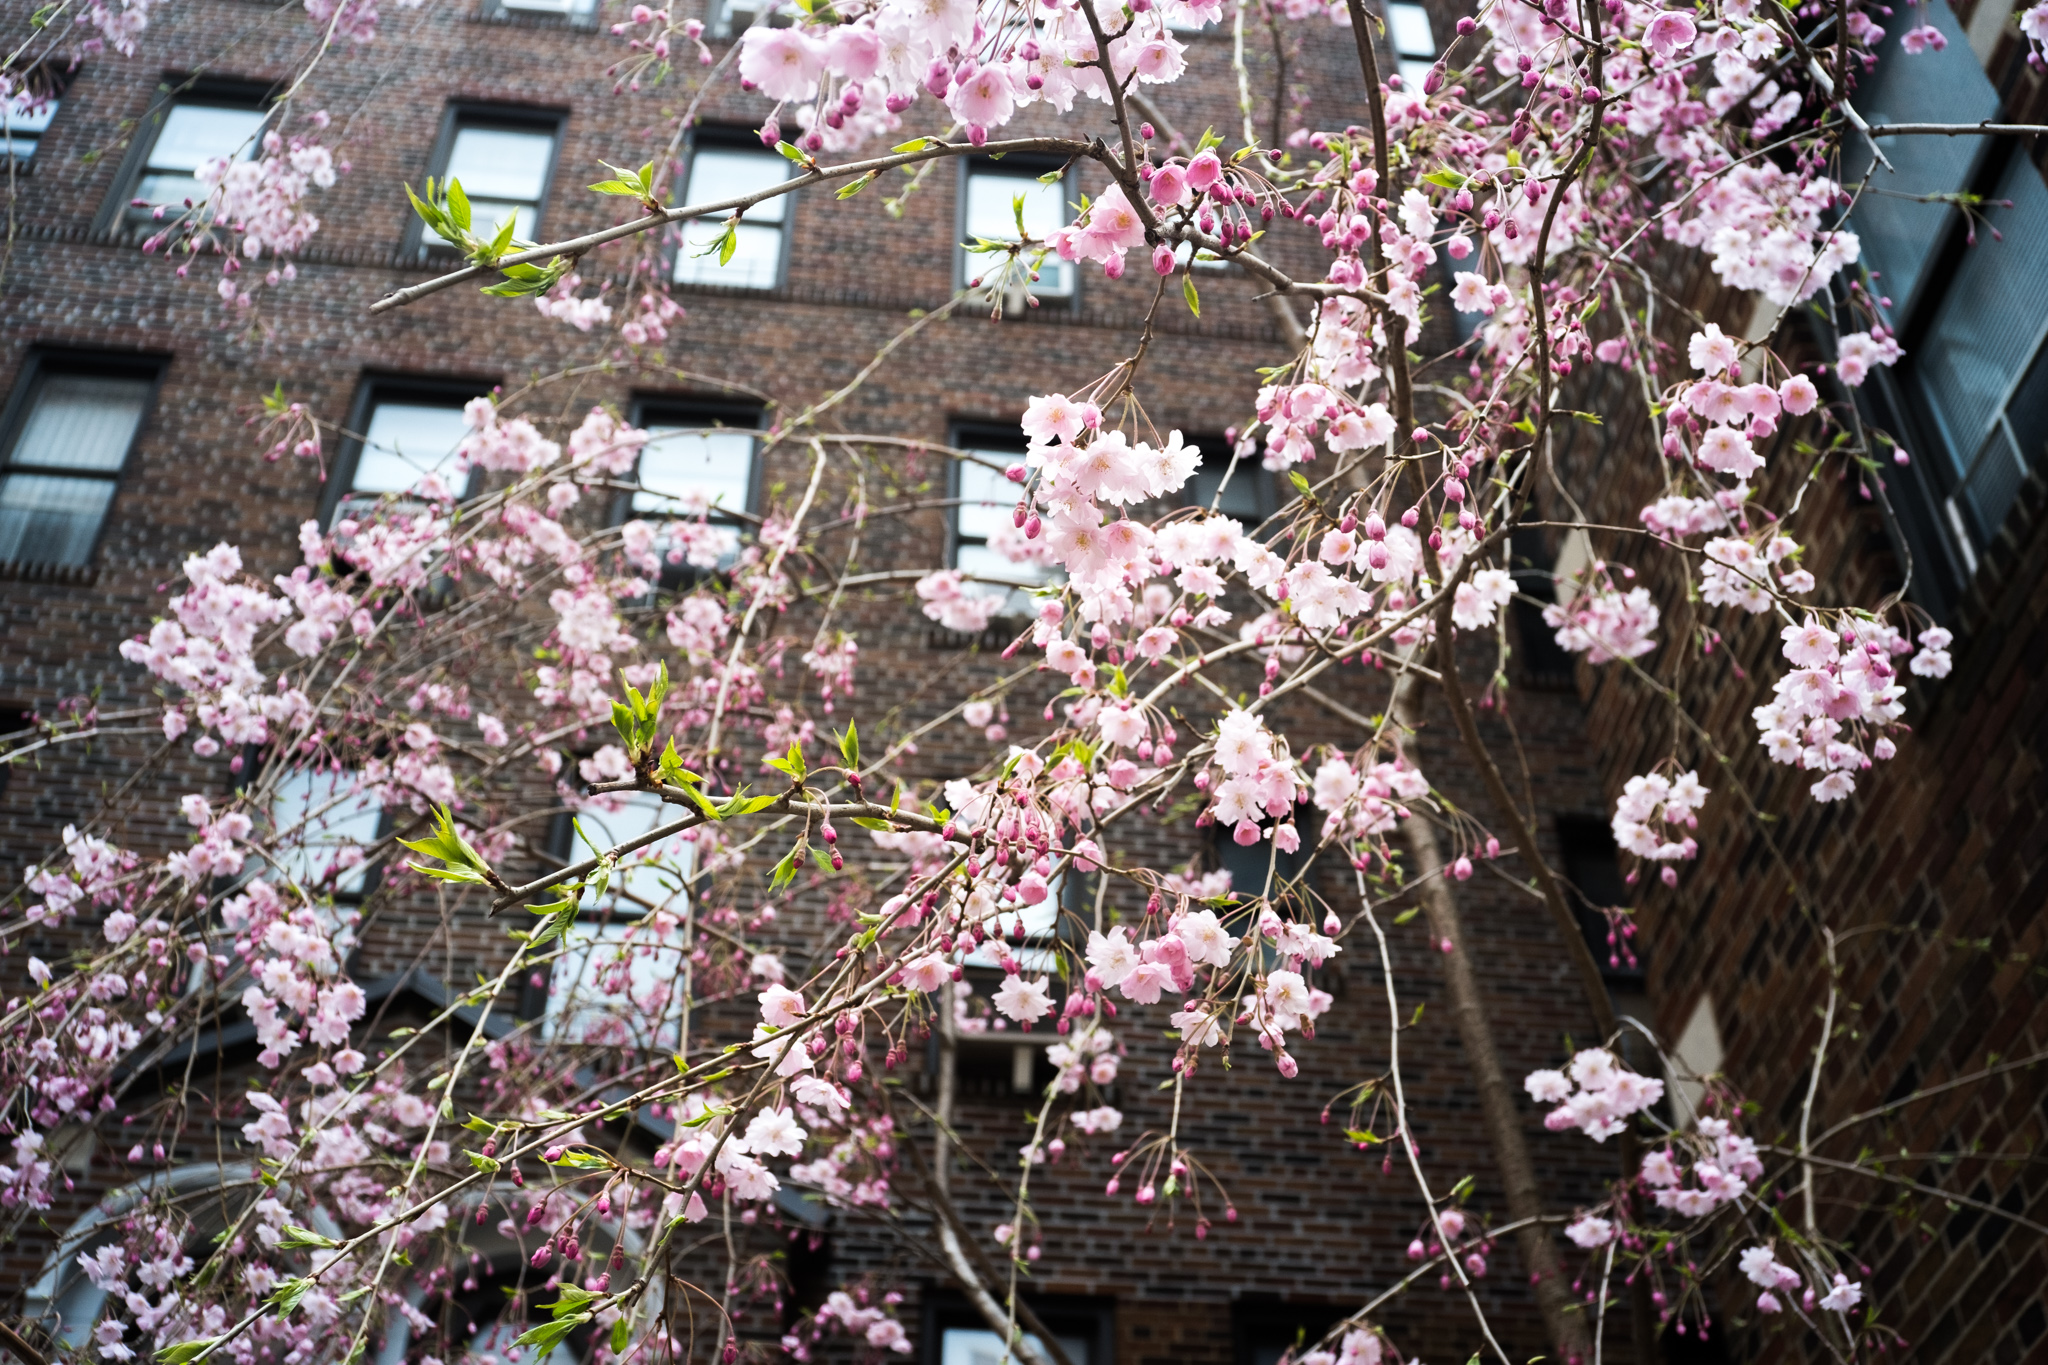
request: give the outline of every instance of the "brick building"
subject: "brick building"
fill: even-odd
[[[654,153],[643,107],[612,93],[619,45],[581,4],[493,1],[399,13],[372,49],[329,57],[306,96],[335,117],[352,170],[318,199],[325,228],[249,329],[227,329],[209,284],[138,250],[132,197],[175,198],[177,177],[253,130],[302,53],[305,22],[228,0],[193,0],[154,19],[141,57],[96,56],[67,73],[53,116],[12,136],[19,187],[4,299],[0,588],[12,647],[0,656],[0,705],[19,714],[91,693],[106,713],[147,704],[149,683],[113,646],[147,628],[182,557],[228,538],[263,575],[291,568],[298,525],[411,483],[404,452],[445,448],[464,400],[583,367],[527,406],[557,436],[594,402],[660,432],[717,479],[740,532],[809,477],[810,452],[760,433],[853,378],[919,311],[940,307],[973,272],[961,237],[998,234],[1012,194],[1028,192],[1031,216],[1063,212],[1025,161],[940,163],[889,215],[880,184],[850,201],[799,193],[750,224],[725,270],[672,247],[653,259],[690,315],[664,348],[637,355],[461,289],[373,318],[371,301],[442,270],[395,187],[453,174],[527,231],[554,238],[606,225],[612,203],[581,192],[603,161],[635,165]],[[2026,623],[2040,572],[2039,495],[2027,484],[2006,514],[1989,493],[1963,510],[1998,528],[1948,552],[1967,567],[1929,606],[1958,627],[1958,669],[1869,799],[1829,814],[1756,777],[1790,817],[1780,846],[1818,881],[1874,880],[1854,904],[1918,930],[1845,953],[1846,998],[1864,1003],[1868,1034],[1830,1052],[1841,1112],[1949,1076],[1986,1050],[2016,1056],[2038,1038],[2039,895],[2029,845],[2038,779],[2010,737],[2038,731]],[[1077,1365],[1181,1359],[1268,1365],[1301,1328],[1316,1331],[1397,1279],[1423,1214],[1412,1188],[1318,1122],[1326,1099],[1385,1066],[1377,965],[1352,949],[1322,971],[1340,1005],[1288,1084],[1253,1066],[1206,1076],[1188,1143],[1209,1156],[1240,1217],[1202,1241],[1101,1196],[1108,1145],[1035,1176],[1048,1236],[1031,1294]],[[1819,978],[1796,914],[1757,912],[1778,892],[1726,809],[1681,890],[1647,897],[1645,973],[1616,968],[1612,989],[1671,1038],[1713,1035],[1722,1056],[1687,1054],[1776,1108],[1798,1089]],[[836,431],[1002,452],[1028,397],[1102,375],[1128,352],[1151,286],[1047,273],[1037,304],[994,323],[968,309],[921,330],[835,412]],[[1641,763],[1645,700],[1612,674],[1573,674],[1521,612],[1512,735],[1541,781],[1545,854],[1595,901],[1625,897],[1604,828],[1611,794]],[[1913,1304],[1904,1332],[1932,1351],[1948,1338],[2005,1361],[2039,1349],[2041,1269],[1967,1211],[1922,1214],[1940,1234],[1924,1245],[1876,1212],[1857,1212],[1882,1299]],[[177,843],[176,794],[234,788],[227,762],[184,758],[123,790],[152,747],[145,736],[13,766],[0,800],[0,877],[10,887],[83,811],[80,792],[111,793],[127,827]],[[1508,878],[1482,876],[1457,888],[1510,1075],[1548,1064],[1593,1029],[1551,925]],[[1286,335],[1250,280],[1201,271],[1202,314],[1162,313],[1150,364],[1189,381],[1162,388],[1151,416],[1220,452]],[[1501,1199],[1440,986],[1439,956],[1414,925],[1394,941],[1400,996],[1427,1009],[1402,1046],[1426,1161],[1439,1185],[1475,1173],[1474,1209],[1500,1218]],[[366,1038],[418,1023],[504,950],[477,910],[416,897],[379,905],[349,965],[374,991]],[[968,1365],[981,1330],[943,1278],[904,1246],[931,1233],[790,1211],[792,1304],[863,1272],[904,1289],[930,1365]],[[879,589],[843,618],[862,642],[862,696],[887,698],[907,730],[1004,672],[991,649],[944,634]],[[897,444],[874,456],[893,484],[939,504],[870,530],[861,558],[876,569],[976,566],[990,515],[976,469]],[[959,1124],[967,1148],[990,1160],[1018,1146],[1034,1050],[993,1035],[965,1044]],[[716,88],[685,148],[682,199],[696,203],[786,172],[750,135],[760,104]],[[132,1170],[114,1117],[70,1154],[76,1189],[0,1254],[28,1298],[60,1235]],[[276,382],[347,432],[324,482],[309,461],[263,462],[246,423]],[[2021,1072],[1967,1118],[1914,1109],[1928,1143],[2029,1144],[2043,1115]],[[1428,1288],[1394,1304],[1383,1319],[1402,1347],[1427,1359],[1469,1356],[1477,1341],[1457,1299]],[[1129,1130],[1164,1122],[1162,1021],[1135,1011],[1118,1096]],[[1481,1297],[1518,1358],[1546,1349],[1512,1245],[1501,1244]],[[1560,1206],[1610,1174],[1611,1154],[1541,1130],[1530,1113],[1530,1143]],[[1160,112],[1183,132],[1240,121],[1227,64],[1160,95]],[[950,725],[926,740],[905,776],[928,779],[970,770],[987,755],[979,731]],[[255,1047],[229,1020],[191,1061],[217,1093],[239,1093]],[[1464,808],[1487,805],[1442,722],[1422,734],[1419,761]],[[1349,43],[1301,43],[1286,60],[1321,93],[1356,88]],[[2038,1167],[1983,1162],[1981,1199],[2038,1217]],[[1382,61],[1409,69],[1432,54],[1429,12],[1394,3]],[[36,424],[84,411],[92,466],[40,460]],[[1225,858],[1200,832],[1155,824],[1131,838],[1159,863]],[[1882,527],[1831,548],[1843,582],[1892,571]],[[1285,716],[1296,742],[1357,742],[1343,720],[1305,703]],[[1916,810],[1970,811],[1967,823],[1922,825],[1927,851],[1882,853]],[[670,490],[657,460],[606,516],[658,506]],[[1007,1216],[993,1185],[956,1186],[965,1215],[983,1228]],[[172,1164],[203,1169],[214,1131],[203,1123],[174,1135]],[[800,959],[819,925],[809,903],[769,939]],[[1271,511],[1279,493],[1242,465],[1232,485],[1246,513]],[[1946,1249],[1984,1265],[1960,1282],[1918,1260]],[[1250,65],[1259,90],[1289,79],[1253,34]],[[1769,677],[1761,628],[1738,642],[1750,677]],[[137,1102],[171,1082],[162,1061],[132,1081]],[[1315,254],[1279,230],[1275,258],[1308,267]],[[745,10],[706,14],[716,51]],[[1026,685],[1008,703],[1026,719],[1050,698]],[[1716,704],[1745,714],[1740,681],[1722,678]],[[1059,187],[1068,199],[1101,188],[1083,169]],[[1252,114],[1264,130],[1281,116],[1262,95]],[[546,1011],[546,983],[521,1003],[529,1017]],[[639,96],[675,114],[683,92]],[[1967,765],[1915,753],[1982,753]]]

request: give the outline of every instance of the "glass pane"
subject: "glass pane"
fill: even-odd
[[[1019,1359],[1015,1352],[1006,1350],[1003,1339],[991,1331],[977,1328],[946,1328],[942,1336],[941,1365],[1018,1365]],[[1074,1365],[1090,1365],[1091,1357],[1090,1342],[1085,1338],[1060,1334],[1057,1339]],[[1025,1337],[1043,1354],[1042,1342],[1036,1336],[1026,1333]]]
[[[1402,3],[1397,1],[1386,6],[1389,36],[1396,54],[1406,57],[1432,58],[1438,53],[1427,11],[1420,4]]]
[[[641,454],[639,475],[643,490],[634,494],[631,505],[636,512],[659,511],[680,515],[689,514],[700,504],[735,512],[748,511],[755,438],[751,432],[740,430],[691,431],[677,426],[656,424],[647,428],[651,435]]]
[[[1009,241],[1018,240],[1015,198],[1023,196],[1023,225],[1028,236],[1041,240],[1068,220],[1065,188],[1062,182],[1043,183],[1034,176],[998,173],[976,167],[967,177],[966,238]]]
[[[1963,490],[1977,528],[1980,543],[1989,541],[1996,533],[2010,509],[2024,478],[2017,454],[2001,423],[1994,428],[1979,450]]]
[[[501,7],[508,11],[565,15],[573,17],[587,16],[592,12],[594,0],[500,0]]]
[[[2048,446],[2048,345],[2036,352],[2026,374],[2008,401],[2006,415],[2020,460],[2028,469],[2040,465],[2044,458],[2044,446]]]
[[[958,464],[958,496],[961,500],[957,513],[957,531],[964,538],[985,539],[1000,531],[1014,529],[1013,516],[1021,491],[1001,470],[961,460]],[[1004,469],[1023,458],[1020,452],[974,449],[971,453],[999,464]]]
[[[1977,156],[1989,145],[1986,139],[1926,137],[1887,138],[1885,151],[1896,171],[1874,170],[1867,140],[1851,137],[1844,144],[1845,182],[1869,179],[1870,188],[1860,199],[1852,220],[1867,265],[1882,273],[1879,292],[1893,300],[1895,317],[1902,321],[1912,295],[1953,211],[1946,205],[1898,197],[1959,191],[1967,183]],[[1855,101],[1858,111],[1872,124],[1909,122],[1972,123],[1994,116],[2000,102],[1949,5],[1926,4],[1894,25],[1879,47],[1878,67],[1857,86]],[[1948,37],[1947,48],[1907,55],[1900,48],[1901,35],[1919,24],[1932,24]]]
[[[725,229],[723,219],[695,219],[683,225],[683,240],[677,250],[673,273],[673,282],[755,289],[773,289],[779,281],[783,236],[782,227],[743,222],[735,228],[735,249],[729,261],[721,267],[716,249]]]
[[[373,794],[360,789],[361,775],[355,771],[321,772],[301,770],[287,774],[278,784],[272,804],[273,829],[278,841],[273,863],[275,874],[315,896],[329,890],[338,895],[360,894],[364,883],[363,853],[377,840],[382,812]]]
[[[537,210],[533,204],[515,201],[479,198],[471,198],[473,229],[481,236],[492,236],[508,217],[514,220],[513,237],[520,241],[533,241],[538,219]]]
[[[31,411],[12,452],[12,464],[110,472],[118,472],[142,420],[152,386],[146,379],[61,374],[46,376],[38,388]]]
[[[1977,450],[2039,344],[2048,314],[2048,240],[2034,226],[2048,219],[2048,187],[2025,154],[2015,154],[1985,208],[1987,223],[1979,228],[1977,243],[1963,254],[1926,337],[1915,350],[1914,371],[1943,428],[1952,460],[1967,461]],[[2004,240],[1997,240],[1989,229],[1999,229]]]
[[[733,198],[777,185],[787,179],[791,164],[777,152],[712,146],[699,148],[692,154],[686,204],[708,203]],[[748,210],[744,222],[782,223],[788,209],[788,195],[773,197]]]
[[[654,909],[680,914],[687,908],[687,893],[682,884],[694,866],[694,844],[673,837],[624,856],[604,904],[584,907],[636,917]],[[669,806],[653,793],[629,793],[619,811],[584,810],[575,817],[584,835],[571,856],[576,859],[603,852],[685,814],[682,808]],[[638,899],[621,899],[612,892],[625,892]]]
[[[1053,566],[1034,563],[1019,563],[984,544],[965,541],[957,547],[955,567],[971,578],[979,580],[965,585],[968,592],[990,594],[1004,591],[990,584],[1014,584],[1026,587],[1034,587],[1053,580],[1056,571]],[[1032,610],[1030,598],[1023,593],[1004,593],[1009,599],[1003,614],[1027,614]]]
[[[93,543],[115,490],[111,480],[13,474],[0,481],[0,561],[73,566],[89,563]]]
[[[456,447],[467,431],[461,406],[388,401],[374,403],[350,490],[374,493],[403,492],[412,488],[426,473],[447,468],[453,460]]]
[[[47,130],[60,104],[57,98],[37,99],[24,91],[0,103],[0,120],[4,120],[6,129],[13,134],[38,134]]]
[[[211,160],[248,157],[256,150],[255,136],[268,116],[264,111],[252,108],[189,103],[180,102],[169,111],[145,165],[149,172],[193,172]]]
[[[497,200],[537,204],[543,193],[554,152],[555,136],[544,131],[473,127],[458,128],[447,162],[446,177],[458,181],[471,200]]]
[[[1218,508],[1220,513],[1243,522],[1249,530],[1265,518],[1262,494],[1267,475],[1256,455],[1235,459],[1235,468],[1227,446],[1217,438],[1200,443],[1201,459],[1188,485],[1190,505],[1207,509],[1215,499],[1226,470],[1232,471]]]
[[[0,136],[0,157],[8,157],[18,162],[28,162],[33,160],[39,145],[39,138],[33,134],[24,134],[15,130],[9,130]]]

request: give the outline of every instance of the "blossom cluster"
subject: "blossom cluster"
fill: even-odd
[[[1524,1079],[1524,1087],[1534,1101],[1560,1105],[1545,1116],[1545,1127],[1554,1132],[1577,1128],[1599,1143],[1623,1131],[1630,1116],[1654,1106],[1663,1096],[1664,1083],[1624,1068],[1610,1051],[1600,1047],[1577,1052],[1565,1072],[1544,1069],[1532,1072]]]

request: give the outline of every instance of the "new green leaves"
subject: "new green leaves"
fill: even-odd
[[[591,184],[588,189],[601,194],[635,198],[645,202],[652,201],[652,175],[655,163],[650,161],[636,172],[601,161],[600,163],[613,173],[615,178]]]
[[[281,1251],[304,1248],[335,1249],[343,1245],[341,1241],[302,1227],[287,1225],[277,1246]]]
[[[669,686],[666,664],[662,661],[655,681],[644,696],[621,676],[627,701],[612,703],[612,722],[626,749],[630,760],[637,769],[654,748],[661,706]],[[674,754],[672,740],[668,756]]]
[[[495,878],[481,856],[462,836],[454,826],[447,808],[436,806],[435,811],[435,831],[430,838],[416,841],[398,840],[402,846],[426,856],[439,859],[447,866],[436,868],[408,862],[409,868],[433,879],[462,883],[495,884]]]
[[[507,215],[487,240],[473,231],[473,208],[458,180],[451,179],[439,185],[431,176],[426,180],[424,198],[406,186],[407,196],[420,219],[472,265],[498,269],[505,278],[481,291],[489,295],[516,297],[543,294],[567,275],[572,262],[558,256],[543,266],[521,263],[499,267],[496,262],[511,251],[532,245],[514,240],[515,217]]]

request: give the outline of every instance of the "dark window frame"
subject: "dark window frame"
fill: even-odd
[[[705,518],[709,524],[734,528],[743,539],[759,526],[756,508],[760,506],[766,487],[761,433],[766,429],[766,405],[739,400],[693,395],[649,394],[634,396],[629,406],[629,423],[642,430],[652,425],[673,425],[706,429],[724,428],[755,433],[750,454],[745,507],[737,509],[711,509]],[[686,564],[673,566],[664,558],[659,569],[659,587],[672,590],[728,571],[729,565],[706,571]],[[634,491],[621,489],[613,500],[609,524],[617,526],[636,519],[652,519],[663,515],[633,508]],[[637,486],[644,452],[635,461],[632,477]]]
[[[546,132],[554,145],[535,205],[534,240],[542,240],[555,183],[561,168],[570,110],[560,107],[451,99],[444,107],[426,171],[439,184],[445,179],[457,134],[465,127],[496,128],[530,132]],[[454,256],[454,249],[429,230],[415,212],[409,212],[401,252],[402,259],[428,261]]]
[[[455,377],[395,375],[381,372],[365,372],[359,379],[352,397],[339,449],[321,491],[317,512],[321,526],[330,528],[342,503],[354,493],[353,485],[372,414],[379,402],[416,400],[439,406],[451,399],[458,400],[451,405],[459,407],[480,396],[489,396],[500,382],[495,379],[467,380]],[[461,497],[473,496],[480,481],[480,471],[473,469]]]
[[[1647,955],[1639,928],[1631,949],[1638,963],[1632,967],[1625,958],[1612,966],[1606,938],[1612,929],[1600,909],[1623,907],[1632,899],[1621,868],[1620,853],[1614,842],[1609,821],[1603,815],[1563,813],[1556,817],[1554,827],[1559,846],[1558,868],[1566,882],[1566,892],[1584,940],[1610,989],[1642,991],[1646,979]]]
[[[16,78],[19,86],[41,85],[47,87],[38,103],[52,104],[50,123],[36,133],[20,135],[34,140],[34,147],[25,158],[13,155],[13,136],[0,130],[0,167],[12,162],[12,173],[17,176],[33,174],[40,159],[42,143],[49,137],[62,108],[74,73],[56,64],[47,62],[31,66]]]
[[[1114,1365],[1116,1340],[1115,1323],[1117,1300],[1067,1295],[1031,1295],[1027,1300],[1042,1323],[1055,1336],[1080,1337],[1090,1344],[1090,1365]],[[955,1328],[988,1331],[987,1323],[962,1295],[932,1286],[922,1296],[918,1359],[921,1365],[943,1365],[943,1332]]]
[[[136,461],[136,453],[150,430],[172,357],[144,352],[111,352],[40,346],[30,351],[0,414],[0,478],[15,472],[106,482],[113,488],[82,567],[89,568],[97,561],[121,491]],[[140,419],[116,470],[105,471],[16,463],[13,455],[44,379],[52,373],[148,379],[151,386]]]
[[[987,452],[1015,453],[1021,460],[1028,450],[1028,442],[1017,423],[983,419],[958,419],[949,423],[948,443],[953,449]],[[945,560],[947,566],[957,568],[959,550],[965,546],[987,547],[987,537],[965,537],[960,529],[960,517],[964,506],[962,488],[962,461],[951,458],[946,461],[945,481],[946,515]]]
[[[1041,175],[1054,170],[1064,171],[1059,185],[1067,224],[1077,217],[1071,206],[1079,196],[1078,172],[1072,163],[1064,158],[1010,152],[999,157],[973,156],[959,158],[955,181],[954,288],[966,289],[968,280],[982,273],[973,268],[978,259],[966,251],[969,182],[978,168],[1000,175]],[[1067,294],[1037,295],[1040,306],[1023,312],[1065,311],[1076,315],[1082,310],[1083,274],[1079,262],[1069,262],[1074,284]]]
[[[1236,444],[1219,432],[1206,432],[1183,438],[1203,452],[1202,463],[1190,477],[1182,492],[1182,505],[1207,512],[1211,500],[1199,498],[1197,491],[1202,469],[1207,467],[1211,451],[1217,451],[1224,466],[1236,465],[1236,470],[1230,474],[1231,486],[1236,487],[1240,480],[1249,480],[1259,509],[1256,519],[1247,523],[1245,530],[1254,531],[1278,511],[1281,499],[1275,480],[1256,451],[1243,456],[1236,455]],[[1218,515],[1235,517],[1236,513],[1226,507],[1217,507]]]
[[[506,4],[503,0],[480,0],[479,18],[487,22],[526,26],[593,32],[599,28],[598,16],[602,0],[583,0],[587,7],[582,13],[565,13],[525,9]]]
[[[774,284],[762,286],[696,281],[676,281],[674,275],[676,264],[685,247],[683,228],[685,220],[677,223],[674,230],[664,233],[660,260],[663,277],[671,288],[760,297],[781,295],[787,291],[794,240],[794,224],[802,192],[792,190],[780,197],[786,202],[779,226],[781,238]],[[763,146],[757,133],[740,125],[717,123],[693,127],[685,137],[682,185],[686,196],[699,149],[705,147],[777,156],[773,150]],[[762,221],[743,218],[741,222],[763,227],[772,225]]]
[[[264,113],[266,128],[273,110],[277,83],[225,77],[189,76],[167,79],[153,91],[150,105],[135,126],[111,189],[95,217],[92,231],[95,238],[110,238],[131,243],[139,242],[158,229],[129,220],[128,208],[171,111],[180,104],[248,107]]]

